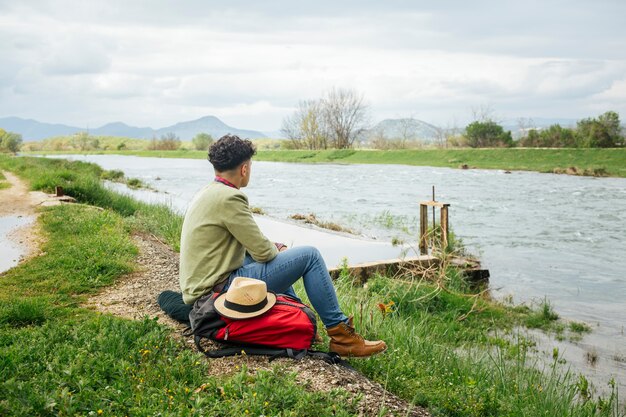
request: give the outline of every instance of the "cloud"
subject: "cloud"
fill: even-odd
[[[622,63],[616,64],[603,61],[577,60],[551,60],[528,68],[527,76],[523,83],[527,87],[540,98],[558,98],[562,99],[581,98],[587,98],[610,87],[615,79],[621,78],[626,68]]]
[[[523,115],[549,117],[558,111],[577,118],[595,107],[609,106],[626,113],[626,105],[619,101],[626,72],[626,30],[620,22],[626,7],[617,1],[552,3],[479,1],[470,3],[405,1],[389,3],[368,1],[320,2],[314,5],[280,1],[252,2],[238,0],[217,4],[194,0],[176,3],[164,0],[108,1],[33,0],[28,2],[0,2],[0,52],[4,58],[0,71],[0,113],[77,124],[101,124],[113,120],[155,126],[211,114],[229,118],[231,124],[272,131],[300,100],[318,97],[334,86],[355,88],[372,104],[373,119],[413,114],[442,125],[456,115],[467,115],[472,106],[489,103],[497,110],[517,116],[519,112],[542,112]]]
[[[49,75],[99,74],[104,72],[110,68],[111,60],[100,45],[96,43],[91,43],[79,42],[73,39],[54,46],[54,48],[43,61],[41,68],[43,73]]]

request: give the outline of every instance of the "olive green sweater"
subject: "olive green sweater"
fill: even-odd
[[[206,186],[195,196],[186,212],[182,230],[180,252],[180,282],[184,303],[191,304],[198,298],[211,290],[213,286],[227,278],[230,273],[242,266],[246,251],[258,262],[266,262],[272,260],[278,253],[276,246],[263,235],[253,218],[246,196],[241,191],[218,182],[214,182]]]

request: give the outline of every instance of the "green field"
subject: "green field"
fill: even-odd
[[[542,149],[520,148],[499,148],[477,149],[461,149],[387,150],[329,150],[317,151],[295,150],[259,150],[254,159],[264,161],[315,163],[395,164],[458,168],[466,165],[470,168],[512,170],[521,170],[543,172],[558,172],[574,166],[579,174],[620,177],[626,177],[626,148],[594,149]],[[111,151],[94,153],[132,155],[150,157],[160,157],[206,159],[206,152],[202,151],[180,150],[178,151]]]
[[[104,171],[92,164],[37,158],[13,158],[0,155],[0,169],[12,171],[30,182],[32,189],[50,190],[59,184],[80,202],[105,208],[101,211],[85,205],[68,205],[44,209],[39,221],[45,237],[42,254],[0,275],[0,415],[46,415],[297,416],[358,416],[357,408],[343,387],[321,393],[297,382],[288,365],[278,365],[268,371],[253,371],[245,368],[246,358],[239,359],[240,368],[230,375],[208,376],[211,362],[172,335],[172,330],[147,317],[142,321],[125,320],[82,308],[81,302],[135,268],[136,249],[130,237],[134,230],[150,231],[175,248],[180,238],[181,217],[160,206],[149,206],[107,190],[100,184]],[[608,381],[609,395],[595,395],[586,378],[568,371],[557,349],[551,361],[544,365],[533,358],[533,343],[515,333],[518,326],[541,328],[562,338],[577,338],[590,329],[581,323],[573,326],[561,321],[547,302],[535,309],[502,305],[471,291],[454,267],[440,269],[430,281],[378,276],[362,287],[344,272],[337,282],[339,301],[365,337],[385,339],[389,346],[387,353],[363,360],[351,360],[351,365],[410,403],[426,406],[434,416],[624,416],[626,411],[619,405],[614,381]],[[302,295],[304,290],[300,283],[295,290]]]

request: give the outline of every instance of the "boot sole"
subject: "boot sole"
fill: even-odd
[[[388,349],[387,345],[383,350],[369,354],[370,355],[360,356],[356,356],[351,354],[345,355],[340,354],[336,352],[332,352],[337,354],[343,359],[358,359],[371,357],[371,356],[384,353]]]

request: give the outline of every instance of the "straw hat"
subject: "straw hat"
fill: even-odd
[[[272,292],[267,292],[267,287],[265,282],[260,280],[244,277],[235,277],[227,291],[219,295],[214,302],[214,306],[218,313],[225,317],[233,319],[244,319],[258,316],[269,310],[276,302],[276,295]]]

